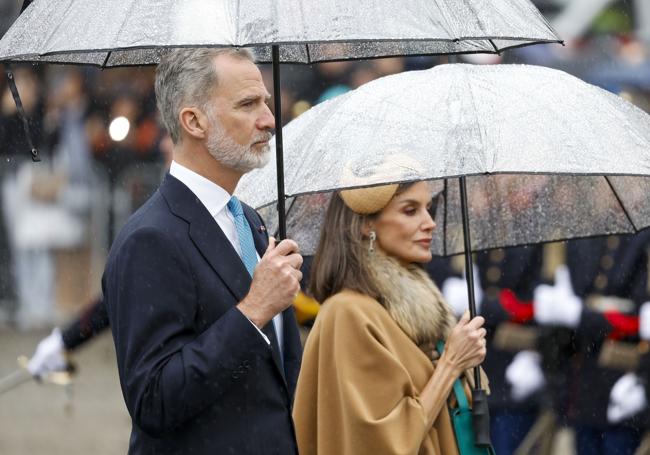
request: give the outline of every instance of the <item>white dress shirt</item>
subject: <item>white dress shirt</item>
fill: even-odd
[[[210,214],[215,220],[239,256],[241,257],[241,248],[233,217],[227,206],[231,196],[227,191],[218,185],[175,161],[172,161],[169,171],[170,174],[188,187],[206,208]],[[275,328],[278,344],[282,351],[283,332],[282,333],[283,324],[281,312],[273,318],[273,323]],[[269,345],[271,343],[263,332],[251,322]],[[258,262],[260,258],[256,251]]]

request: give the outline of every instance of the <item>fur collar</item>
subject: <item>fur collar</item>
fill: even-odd
[[[416,265],[403,266],[395,259],[379,252],[374,252],[369,259],[371,275],[375,285],[380,292],[380,302],[399,326],[421,349],[429,351],[430,347],[440,340],[445,340],[450,330],[455,324],[455,319],[451,310],[438,288],[423,269]]]

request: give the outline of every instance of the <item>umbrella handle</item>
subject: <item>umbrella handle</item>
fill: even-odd
[[[490,419],[486,391],[482,389],[474,389],[472,392],[472,422],[475,440],[474,442],[476,446],[483,447],[491,447],[490,428]]]

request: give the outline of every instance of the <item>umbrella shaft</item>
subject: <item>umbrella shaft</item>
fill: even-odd
[[[474,282],[472,260],[470,229],[467,197],[466,180],[465,176],[460,176],[459,182],[461,201],[461,206],[465,257],[465,271],[468,290],[468,294],[470,317],[473,318],[477,315],[474,291]],[[476,389],[481,389],[481,379],[478,367],[474,369],[474,376]]]
[[[465,263],[465,271],[468,290],[469,305],[470,315],[472,318],[476,316],[476,306],[474,292],[474,282],[472,261],[471,240],[470,233],[469,218],[467,198],[466,181],[464,176],[459,178],[461,201],[462,222],[464,239]]]
[[[278,226],[279,240],[286,239],[286,224],[285,201],[284,174],[282,127],[281,87],[280,80],[280,68],[279,45],[272,45],[272,63],[273,73],[274,95],[275,132],[276,152],[277,179],[278,199],[277,205],[278,215]]]

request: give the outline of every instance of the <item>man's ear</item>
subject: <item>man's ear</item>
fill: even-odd
[[[205,139],[207,136],[208,117],[199,109],[194,107],[186,107],[181,110],[179,114],[179,119],[181,127],[188,135],[196,139]]]

